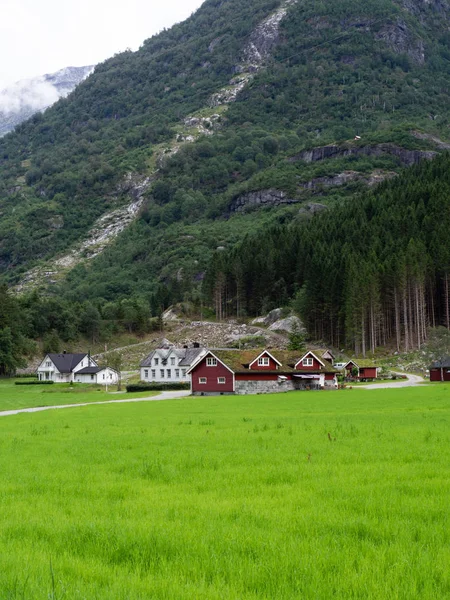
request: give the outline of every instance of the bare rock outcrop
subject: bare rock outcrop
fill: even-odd
[[[384,144],[362,146],[347,146],[331,145],[314,148],[310,150],[303,151],[297,155],[289,158],[289,162],[296,162],[301,160],[307,163],[311,163],[333,158],[353,156],[381,156],[386,154],[394,156],[398,159],[400,163],[406,166],[411,166],[420,162],[425,159],[428,160],[435,158],[438,152],[433,151],[409,150],[392,144],[386,143]]]

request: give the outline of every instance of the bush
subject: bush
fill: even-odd
[[[54,381],[50,380],[45,380],[41,381],[39,380],[35,380],[27,381],[29,380],[25,380],[23,381],[15,381],[15,385],[47,385],[54,384]]]
[[[159,391],[182,390],[190,390],[190,383],[148,383],[141,382],[134,384],[130,384],[126,386],[126,391],[129,392],[152,391]]]

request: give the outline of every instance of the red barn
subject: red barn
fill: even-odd
[[[222,350],[210,350],[188,370],[191,375],[191,388],[193,394],[222,394],[226,393],[247,394],[267,393],[300,389],[321,389],[325,387],[337,387],[336,370],[316,355],[312,365],[299,369],[295,367],[300,362],[297,353],[267,350],[257,351]]]
[[[343,368],[347,377],[356,377],[360,379],[375,379],[378,377],[378,373],[379,367],[375,365],[372,361],[362,359],[357,361],[351,360],[346,363]],[[354,369],[358,370],[356,376],[354,374]]]
[[[450,381],[450,358],[446,358],[445,360],[439,361],[434,362],[429,368],[430,374],[430,381]]]

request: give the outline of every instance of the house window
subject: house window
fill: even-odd
[[[309,358],[304,358],[302,362],[303,366],[309,367],[313,366],[313,358],[311,357],[307,357]]]
[[[171,365],[174,366],[175,364],[175,359],[173,356],[171,359]]]
[[[182,369],[182,377],[186,377],[186,369]]]
[[[180,374],[180,373],[179,369],[175,369],[175,377],[178,378],[179,378]]]
[[[217,362],[216,358],[212,357],[208,357],[206,360],[206,366],[210,367],[213,366],[217,366]]]
[[[269,357],[265,356],[264,357],[260,357],[258,360],[258,366],[269,366],[270,364],[270,362]]]
[[[171,376],[171,369],[167,369],[167,378],[169,378],[170,380]]]
[[[163,378],[164,378],[164,369],[160,369],[160,377]]]
[[[51,361],[46,361],[45,366],[50,367],[51,365]]]
[[[156,377],[156,370],[154,369],[151,370],[151,375],[152,379],[155,379]]]
[[[225,384],[226,382],[226,378],[224,377],[218,377],[217,382],[219,384]]]
[[[93,381],[95,377],[92,373],[91,376],[91,381]]]
[[[207,382],[207,378],[205,377],[200,377],[199,380],[199,384],[206,384]]]
[[[157,366],[158,366],[159,362],[159,360],[160,359],[156,358],[154,360],[154,365]]]
[[[145,371],[144,369],[144,377],[147,378],[148,378],[148,374],[149,372],[147,368]]]
[[[105,380],[105,374],[103,374],[103,380]]]

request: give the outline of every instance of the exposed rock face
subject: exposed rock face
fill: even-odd
[[[410,166],[418,163],[424,159],[432,159],[436,157],[437,153],[433,151],[408,150],[391,144],[381,144],[372,146],[362,146],[346,147],[335,145],[324,146],[301,152],[301,153],[288,159],[291,163],[300,160],[310,163],[332,158],[352,156],[380,156],[387,154],[397,157],[403,165]]]
[[[124,195],[128,197],[129,204],[105,214],[96,221],[84,240],[72,248],[70,252],[51,262],[51,266],[46,265],[32,269],[24,275],[19,285],[15,286],[18,293],[27,291],[44,282],[50,284],[56,283],[58,279],[66,269],[72,268],[84,260],[91,259],[101,253],[136,217],[143,202],[143,196],[145,192],[151,185],[153,178],[147,177],[142,177],[129,173],[124,179],[117,189],[118,196]],[[52,228],[58,228],[58,222],[56,221]]]
[[[279,30],[280,24],[286,15],[290,5],[296,4],[297,0],[286,0],[283,5],[262,22],[251,34],[249,42],[242,52],[242,58],[240,63],[234,67],[234,72],[238,75],[229,82],[229,85],[211,96],[210,101],[210,106],[215,107],[230,103],[235,101],[238,95],[248,84],[252,80],[254,76],[264,65],[279,40]]]
[[[312,215],[323,211],[329,209],[326,205],[318,203],[309,203],[304,207],[303,207],[299,210],[299,214],[307,214]]]
[[[285,192],[273,189],[263,190],[247,193],[233,200],[229,208],[230,212],[242,212],[249,208],[257,206],[263,207],[264,206],[274,206],[301,202],[299,199],[289,198]]]
[[[406,22],[401,19],[397,19],[395,23],[385,25],[380,31],[375,34],[375,39],[385,42],[388,47],[394,52],[398,54],[406,54],[414,63],[421,65],[425,63],[425,54],[423,41],[415,36],[411,34],[407,26]]]
[[[281,331],[285,332],[290,333],[297,327],[300,332],[304,332],[306,331],[301,320],[295,316],[291,316],[284,319],[281,319],[272,324],[269,328],[270,331]]]
[[[320,177],[314,178],[306,182],[302,182],[298,184],[300,188],[314,192],[329,187],[345,185],[354,181],[357,182],[361,182],[371,186],[378,184],[385,180],[396,176],[396,173],[391,171],[386,171],[376,170],[369,174],[360,173],[355,171],[346,171],[337,175]]]

